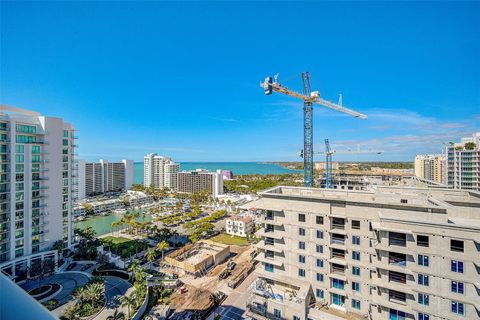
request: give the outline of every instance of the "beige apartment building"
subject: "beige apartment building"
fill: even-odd
[[[446,157],[443,155],[417,155],[415,158],[414,169],[415,167],[415,175],[421,178],[443,184],[447,183],[446,182]]]
[[[178,172],[177,177],[177,189],[178,193],[183,194],[191,194],[200,192],[205,191],[215,197],[219,195],[223,194],[223,175],[221,169],[213,172],[201,169],[190,171],[186,171]]]
[[[247,304],[248,315],[256,319],[276,319],[311,320],[355,318],[400,320],[407,319],[425,320],[442,319],[478,319],[480,312],[480,192],[443,189],[381,187],[368,191],[331,190],[296,187],[276,187],[260,193],[261,199],[247,204],[263,210],[262,227],[256,234],[262,239],[257,245],[260,252],[256,258],[259,263],[256,268],[257,279],[253,283]]]
[[[160,188],[167,188],[174,191],[177,187],[177,174],[179,170],[179,164],[175,163],[171,158],[160,156],[155,153],[145,155],[144,160],[144,186],[148,188],[149,187]]]

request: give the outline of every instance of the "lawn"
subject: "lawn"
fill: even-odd
[[[223,233],[209,239],[210,240],[228,245],[232,245],[245,246],[249,244],[247,238],[245,238],[237,236],[232,236],[225,233]]]
[[[116,254],[121,256],[122,258],[126,258],[131,256],[137,252],[140,252],[146,249],[148,246],[147,244],[141,241],[137,240],[132,240],[127,238],[121,237],[116,237],[108,236],[101,239],[102,243],[105,247],[107,249],[111,243],[111,248],[112,252]]]

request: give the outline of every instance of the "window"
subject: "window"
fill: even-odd
[[[421,293],[418,293],[418,303],[423,305],[428,306],[429,304],[429,295]]]
[[[453,260],[451,260],[451,270],[452,272],[463,273],[464,271],[464,266],[463,261]]]
[[[429,315],[424,313],[418,313],[418,320],[430,320]]]
[[[424,235],[417,235],[417,245],[423,247],[429,247],[429,237]]]
[[[355,291],[359,292],[360,290],[360,283],[356,282],[352,282],[352,290]]]
[[[319,239],[323,239],[323,231],[319,230],[316,230],[316,237]]]
[[[458,240],[454,240],[452,239],[450,243],[450,247],[451,251],[456,252],[464,252],[464,241]]]
[[[360,309],[360,301],[355,299],[352,299],[352,308],[356,309]]]
[[[355,260],[360,260],[360,252],[356,251],[352,251],[352,259]]]
[[[353,266],[352,269],[352,273],[353,275],[360,276],[360,268],[358,267]]]
[[[278,309],[274,309],[274,316],[278,318],[281,318],[281,311]]]
[[[265,253],[265,257],[268,258],[272,258],[273,260],[274,256],[274,252],[270,250],[266,250]]]
[[[360,229],[360,221],[358,220],[352,220],[351,225],[352,223],[352,229]]]
[[[274,272],[274,268],[273,264],[267,263],[265,265],[265,271],[270,272]]]
[[[323,282],[324,278],[323,279],[323,274],[319,273],[316,273],[316,280],[320,282]]]
[[[321,245],[316,245],[316,252],[319,253],[323,253],[323,246]]]
[[[344,281],[342,280],[337,279],[333,278],[332,281],[332,287],[335,288],[343,290],[344,288]]]
[[[306,259],[304,255],[300,255],[298,256],[299,258],[299,262],[301,263],[305,263],[305,259]]]
[[[306,220],[305,214],[298,214],[298,221],[301,222],[305,222]]]
[[[16,145],[16,153],[24,153],[24,145]]]
[[[299,270],[298,268],[298,275],[301,277],[305,277],[305,270],[300,268]]]
[[[294,315],[293,318],[293,320],[300,320],[300,317]]]
[[[324,298],[324,291],[321,289],[316,289],[316,297],[322,299]]]
[[[418,265],[428,267],[429,265],[429,256],[425,255],[418,255]]]
[[[405,320],[406,315],[405,312],[392,309],[390,309],[389,314],[389,320]]]
[[[304,228],[299,228],[298,233],[300,236],[305,236],[306,231],[305,230]]]
[[[323,260],[319,259],[316,259],[316,266],[319,267],[323,267]]]
[[[298,248],[304,250],[305,250],[305,249],[306,245],[305,247],[305,242],[301,241],[298,243]]]
[[[408,202],[408,200],[406,199],[401,199],[401,203],[403,204],[407,204]]]
[[[356,245],[360,245],[360,236],[353,236],[352,239],[352,244]]]
[[[460,315],[464,315],[465,313],[464,308],[464,304],[456,301],[452,301],[451,304],[451,309],[452,313],[458,314]]]
[[[429,276],[424,274],[418,274],[418,284],[421,285],[425,286],[429,286]]]
[[[324,222],[324,217],[322,216],[316,216],[316,224],[323,224]]]
[[[451,291],[454,293],[464,294],[464,283],[462,282],[452,281],[451,284]]]

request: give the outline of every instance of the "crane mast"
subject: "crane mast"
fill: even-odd
[[[308,72],[302,72],[303,91],[302,94],[281,85],[277,80],[277,75],[273,78],[269,76],[265,78],[264,82],[259,85],[263,88],[266,95],[270,95],[274,92],[281,93],[304,101],[303,109],[304,115],[304,144],[303,148],[304,168],[304,187],[313,187],[313,104],[317,104],[330,109],[337,111],[362,119],[367,119],[367,116],[356,111],[343,107],[340,100],[340,104],[336,104],[327,100],[320,98],[320,95],[318,91],[311,91],[310,82],[310,77]]]
[[[325,167],[326,177],[325,188],[329,188],[327,189],[333,188],[333,182],[332,157],[332,153],[330,150],[329,140],[325,138],[325,148],[326,160]]]
[[[304,187],[313,187],[313,103],[310,101],[304,101],[304,105],[303,109],[304,117],[304,179]],[[303,89],[303,93],[306,97],[311,95],[310,80],[308,72],[302,73]]]

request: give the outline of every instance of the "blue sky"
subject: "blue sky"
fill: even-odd
[[[39,111],[47,115],[63,117],[78,129],[80,157],[93,160],[131,158],[138,160],[151,151],[170,156],[179,161],[233,161],[298,160],[297,153],[303,144],[301,102],[279,95],[265,96],[258,84],[266,76],[279,72],[279,81],[291,88],[301,90],[300,71],[309,70],[313,89],[319,90],[322,97],[336,101],[342,92],[344,105],[367,114],[369,120],[360,120],[317,107],[315,111],[314,126],[316,149],[322,150],[325,137],[339,150],[358,147],[386,150],[382,155],[339,157],[336,160],[411,160],[416,153],[440,152],[444,142],[453,141],[480,129],[480,2],[447,3],[386,3],[382,2],[360,3],[216,2],[212,3],[108,2],[13,2],[1,1],[1,22],[0,101],[5,104]]]

